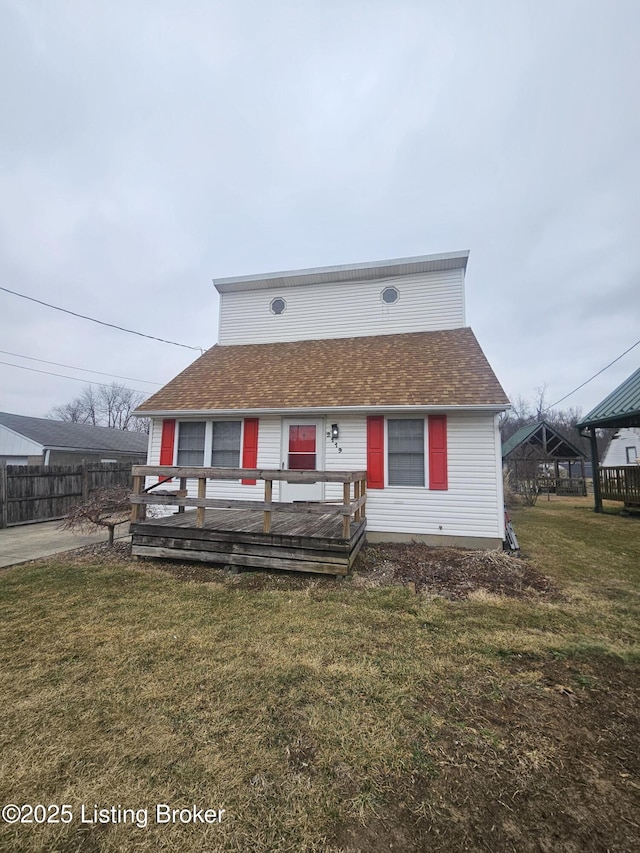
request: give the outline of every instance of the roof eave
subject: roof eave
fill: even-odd
[[[283,287],[338,282],[360,281],[406,275],[455,269],[466,270],[470,250],[410,257],[355,264],[310,268],[245,276],[238,276],[213,279],[214,287],[221,293],[232,291],[255,290],[279,286]]]
[[[627,413],[620,413],[613,415],[598,418],[586,419],[576,425],[576,429],[581,430],[592,427],[597,428],[617,428],[635,426],[640,426],[640,411],[634,411]]]
[[[172,410],[164,409],[141,411],[136,410],[133,414],[137,417],[164,417],[168,418],[257,415],[291,415],[304,414],[308,415],[337,414],[357,414],[375,411],[382,412],[435,412],[439,413],[460,412],[475,412],[498,413],[511,409],[511,404],[455,404],[429,405],[423,404],[401,405],[388,404],[372,406],[333,406],[311,407],[267,408],[224,409],[204,409],[200,410],[192,409]]]

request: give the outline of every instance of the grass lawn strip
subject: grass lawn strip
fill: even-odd
[[[0,825],[0,851],[325,851],[331,853],[390,850],[634,850],[640,848],[638,740],[638,575],[640,571],[640,526],[616,514],[594,515],[585,500],[557,499],[517,513],[515,523],[527,559],[512,567],[513,585],[501,560],[493,577],[482,560],[472,587],[464,587],[464,551],[447,562],[436,552],[437,572],[419,548],[367,549],[354,577],[345,581],[255,573],[231,578],[216,570],[130,561],[123,555],[87,554],[19,566],[0,575],[0,689],[5,700],[0,707],[0,797],[3,803],[62,803],[149,808],[155,803],[227,809],[221,825],[136,826],[111,824]]]

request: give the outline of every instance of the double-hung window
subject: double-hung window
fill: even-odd
[[[199,422],[180,422],[178,433],[177,465],[188,467],[202,467],[204,463],[204,455],[206,428],[206,422],[203,421]]]
[[[388,439],[388,482],[390,486],[396,485],[413,486],[425,486],[425,452],[424,419],[387,419]]]
[[[241,421],[213,421],[212,426],[211,467],[227,467],[236,468],[240,467],[241,431]]]

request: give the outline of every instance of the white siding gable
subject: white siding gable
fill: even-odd
[[[220,319],[219,344],[226,345],[335,338],[441,330],[459,328],[465,326],[464,293],[464,272],[461,268],[407,276],[354,282],[339,282],[290,286],[275,285],[257,290],[228,291],[220,293]],[[385,304],[381,299],[382,290],[391,286],[397,289],[400,298],[393,304]],[[282,314],[276,315],[270,309],[271,301],[277,297],[284,299],[287,307]]]
[[[0,424],[0,456],[16,456],[20,457],[31,456],[40,456],[43,452],[43,446],[32,440]]]
[[[636,464],[635,458],[640,456],[640,428],[621,428],[616,434],[609,443],[601,464],[604,467],[615,467]]]

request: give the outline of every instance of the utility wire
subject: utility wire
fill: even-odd
[[[612,361],[570,392],[551,405],[544,409],[540,414],[543,414],[549,411],[575,393],[586,385],[622,358],[640,344],[640,340],[639,340]]]
[[[202,353],[205,351],[202,348],[172,341],[153,336],[103,321],[63,308],[59,307],[43,301],[9,289],[5,287],[0,286],[0,290],[50,308],[111,328],[149,339],[180,347],[198,351]]]
[[[0,361],[0,364],[10,366],[16,368],[51,376],[69,379],[75,381],[84,382],[93,385],[98,385],[109,388],[111,386],[105,383],[93,381],[76,377],[72,377],[57,373],[42,370],[25,366],[12,364],[4,361]],[[128,389],[147,396],[150,392],[137,389]]]
[[[145,384],[162,385],[161,383],[129,377],[102,372],[51,361],[14,353],[6,351],[0,350],[0,354],[21,358],[42,363],[90,373],[105,376],[136,382],[140,382]]]

